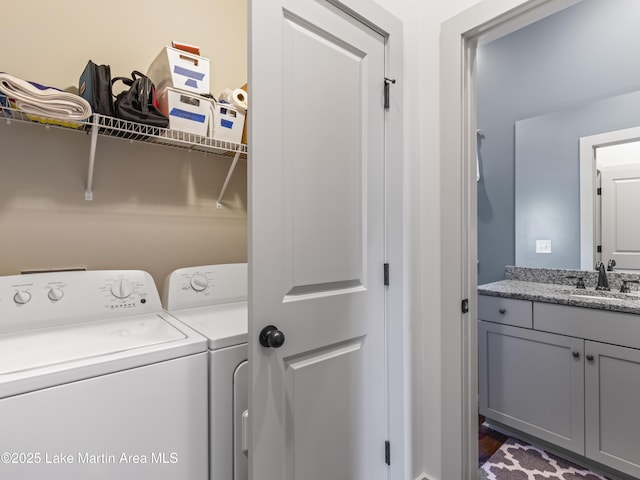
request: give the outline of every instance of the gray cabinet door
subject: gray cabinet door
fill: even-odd
[[[640,479],[640,350],[633,349],[595,342],[585,341],[585,350],[586,436],[586,456],[592,459]]]
[[[582,356],[584,343],[581,339],[480,321],[479,326],[479,365],[480,413],[487,417],[577,453],[584,454],[584,365]]]

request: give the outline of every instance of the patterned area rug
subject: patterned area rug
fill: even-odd
[[[598,474],[548,453],[542,450],[510,437],[479,469],[479,480],[608,480],[607,477]]]

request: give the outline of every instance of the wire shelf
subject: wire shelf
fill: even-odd
[[[83,121],[72,121],[28,114],[12,108],[0,107],[0,118],[4,118],[8,125],[12,122],[29,123],[78,131],[88,131],[94,126],[98,126],[98,135],[122,138],[128,140],[186,149],[211,154],[235,155],[240,149],[241,157],[247,157],[247,145],[224,141],[188,132],[150,126],[113,117],[95,114],[90,119]]]
[[[92,188],[97,136],[112,137],[138,142],[147,143],[199,152],[207,154],[234,156],[233,162],[219,196],[217,206],[221,209],[221,200],[234,169],[239,158],[247,158],[248,145],[224,141],[188,132],[150,126],[113,117],[96,114],[84,121],[78,121],[28,114],[22,111],[0,105],[0,119],[4,119],[5,123],[9,125],[13,122],[39,125],[89,133],[91,137],[87,186],[85,193],[85,200],[93,200]]]
[[[100,135],[113,136],[130,140],[186,149],[204,153],[233,155],[239,151],[246,156],[247,152],[247,145],[224,141],[188,132],[150,126],[103,115],[93,114],[92,125],[98,126]]]

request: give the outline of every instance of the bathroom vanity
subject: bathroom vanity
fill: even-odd
[[[479,392],[480,413],[492,422],[512,428],[582,457],[640,479],[640,294],[637,289],[627,293],[618,292],[623,280],[635,280],[637,275],[610,273],[611,292],[594,291],[594,272],[507,267],[506,280],[478,286]],[[585,276],[586,289],[577,289],[575,277]]]

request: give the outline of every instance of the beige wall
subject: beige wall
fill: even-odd
[[[2,49],[1,70],[20,77],[64,89],[78,86],[78,79],[88,60],[111,65],[112,76],[128,76],[134,68],[145,73],[150,63],[165,45],[170,45],[173,40],[200,46],[201,55],[211,60],[211,91],[216,97],[224,87],[242,86],[247,81],[247,0],[187,0],[180,2],[161,0],[112,0],[108,2],[93,0],[82,2],[39,0],[22,0],[3,5],[3,24],[0,34]]]
[[[89,154],[89,136],[84,133],[1,122],[0,127],[0,275],[14,274],[23,270],[82,266],[90,269],[131,268],[148,270],[159,283],[174,268],[201,264],[246,261],[247,239],[246,192],[246,161],[240,161],[227,192],[223,209],[216,209],[216,199],[231,161],[230,157],[203,154],[104,137],[98,139],[93,202],[83,200]],[[175,40],[201,46],[202,55],[211,59],[211,92],[217,96],[223,88],[240,86],[246,82],[246,1],[226,0],[175,2],[158,1],[60,2],[25,0],[4,7],[0,43],[3,47],[0,70],[16,76],[65,89],[74,88],[87,61],[111,64],[112,76],[127,75],[134,69],[144,71],[163,46]]]

